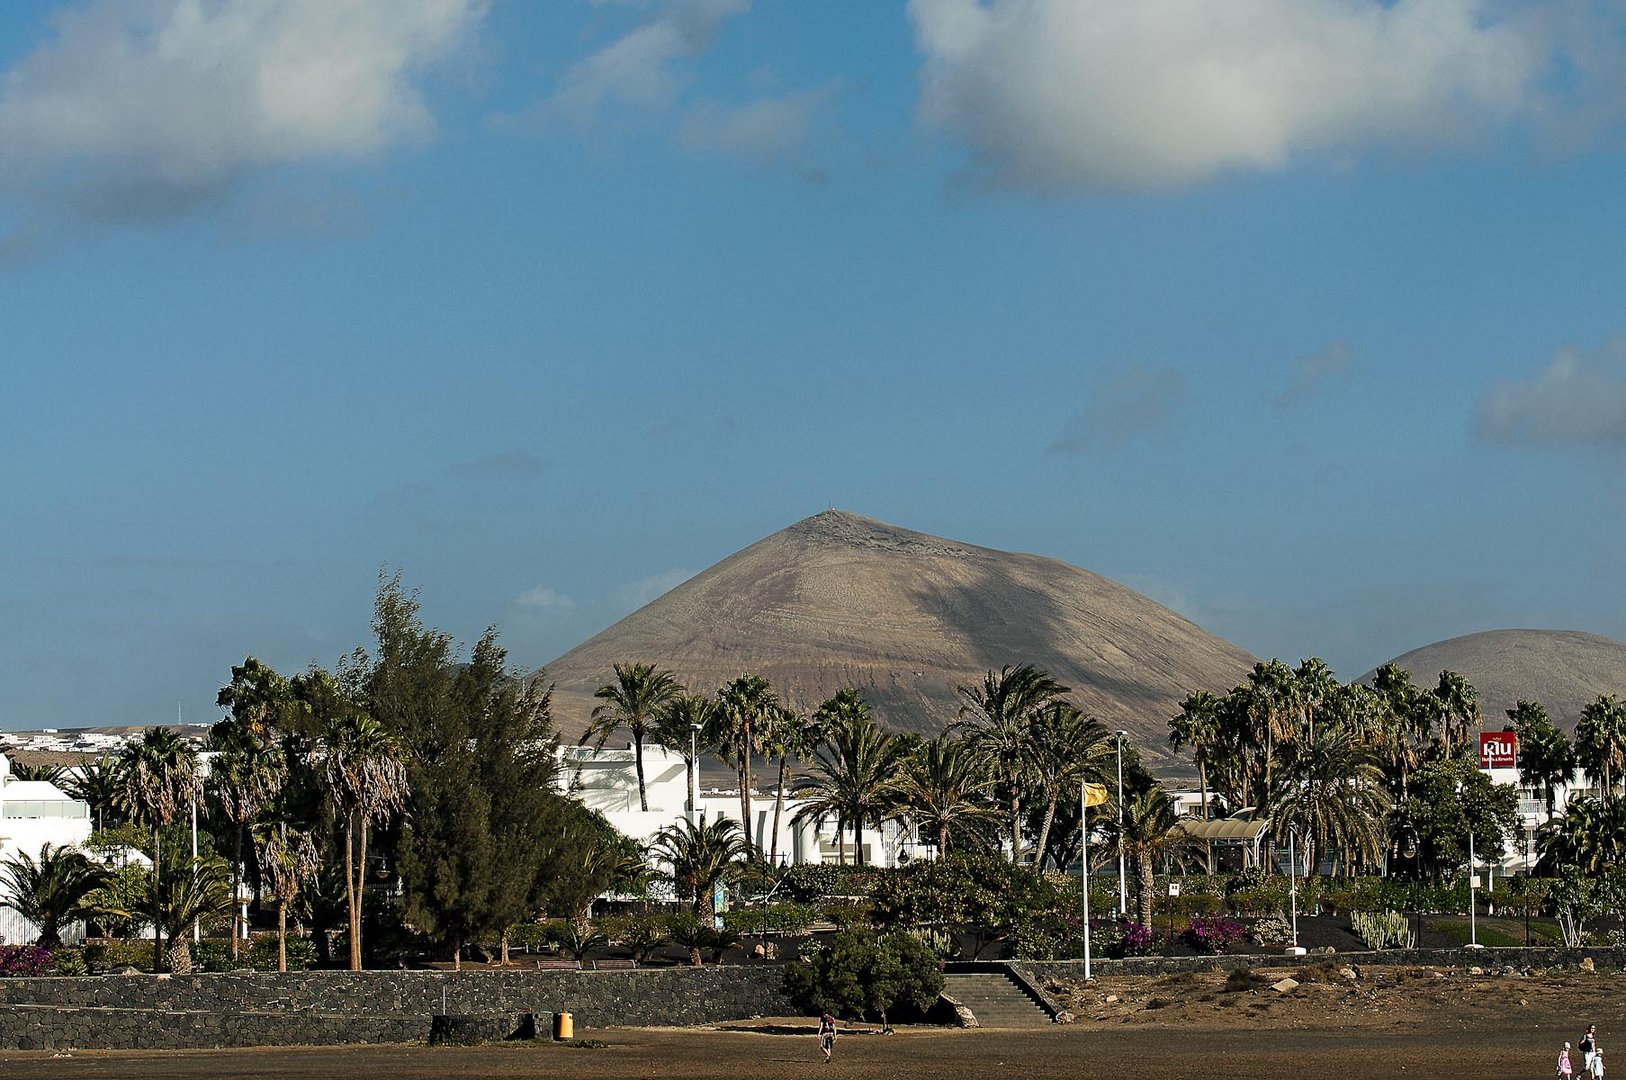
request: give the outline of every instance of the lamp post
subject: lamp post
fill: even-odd
[[[1116,730],[1114,734],[1116,743],[1117,773],[1117,847],[1119,902],[1118,910],[1120,917],[1127,913],[1126,868],[1123,835],[1123,762],[1122,753],[1123,739],[1128,733],[1124,730]]]
[[[1296,898],[1297,894],[1296,879],[1296,831],[1289,830],[1289,859],[1290,897],[1292,936],[1292,944],[1288,951],[1289,955],[1301,956],[1305,954],[1305,950],[1299,945],[1298,930],[1298,914]]]
[[[1468,815],[1468,873],[1470,932],[1470,941],[1466,947],[1472,949],[1477,949],[1481,947],[1477,942],[1476,901],[1476,886],[1477,878],[1476,871],[1475,835],[1472,817]],[[1463,785],[1459,782],[1456,787],[1459,802],[1463,793]]]
[[[1089,786],[1087,781],[1081,785],[1080,821],[1081,833],[1081,876],[1082,914],[1084,945],[1084,978],[1086,982],[1092,980],[1091,959],[1091,943],[1087,812]]]

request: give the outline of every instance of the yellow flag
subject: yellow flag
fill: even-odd
[[[1107,788],[1101,784],[1085,783],[1084,788],[1084,806],[1097,806],[1106,803],[1108,798]]]

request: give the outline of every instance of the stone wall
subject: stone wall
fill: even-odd
[[[1333,961],[1342,964],[1502,968],[1559,968],[1576,966],[1584,958],[1591,957],[1598,970],[1619,971],[1626,966],[1626,949],[1610,948],[1519,947],[1487,948],[1477,949],[1462,948],[1340,952],[1332,954],[1313,952],[1305,956],[1270,954],[1129,958],[1121,960],[1092,960],[1092,973],[1097,976],[1134,975],[1159,975],[1250,967],[1291,967]],[[1013,962],[1039,979],[1082,980],[1083,960]]]
[[[283,1044],[418,1041],[427,1038],[431,1016],[438,1013],[477,1015],[572,1012],[579,1027],[686,1026],[796,1012],[781,990],[779,968],[746,966],[608,971],[312,972],[19,978],[0,979],[0,1048],[77,1046],[83,1048],[279,1045]]]

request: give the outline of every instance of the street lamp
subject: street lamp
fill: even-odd
[[[1468,818],[1469,833],[1468,862],[1469,907],[1470,923],[1470,942],[1466,947],[1472,949],[1482,948],[1477,942],[1476,909],[1476,890],[1477,876],[1475,870],[1476,861],[1475,848],[1475,835],[1471,814]],[[1458,783],[1456,787],[1459,801],[1463,793],[1463,785]]]
[[[1122,754],[1123,740],[1129,733],[1124,730],[1118,730],[1113,733],[1116,741],[1117,771],[1117,819],[1118,833],[1117,838],[1119,901],[1119,916],[1123,916],[1127,911],[1126,871],[1123,832],[1123,759]]]

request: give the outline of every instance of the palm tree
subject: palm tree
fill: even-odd
[[[1104,779],[1103,765],[1109,753],[1110,734],[1100,722],[1089,717],[1069,702],[1054,701],[1034,715],[1030,737],[1030,773],[1036,791],[1043,800],[1045,808],[1034,857],[1034,868],[1042,869],[1058,804],[1068,796],[1077,797],[1081,784],[1087,781],[1100,782]]]
[[[1176,820],[1173,801],[1160,786],[1154,786],[1130,795],[1125,801],[1121,832],[1122,848],[1126,859],[1133,865],[1136,876],[1139,920],[1143,926],[1151,927],[1154,901],[1155,860],[1174,851],[1185,842],[1174,831]]]
[[[1606,801],[1583,793],[1568,799],[1562,815],[1545,823],[1538,831],[1542,873],[1554,874],[1566,866],[1573,866],[1589,877],[1600,876],[1626,859],[1626,804],[1618,800]]]
[[[840,822],[850,823],[854,829],[857,865],[864,864],[863,838],[866,821],[878,825],[894,806],[903,748],[895,738],[881,731],[871,719],[834,732],[813,754],[813,774],[797,784],[797,791],[806,793],[806,801],[794,820],[818,819],[834,814]]]
[[[1554,815],[1557,788],[1572,781],[1575,771],[1575,755],[1568,738],[1551,720],[1546,709],[1538,703],[1520,699],[1506,714],[1516,734],[1518,747],[1517,759],[1520,783],[1543,794],[1548,820]]]
[[[1193,762],[1198,772],[1201,794],[1203,820],[1209,818],[1209,765],[1220,741],[1220,699],[1206,691],[1197,691],[1190,694],[1182,701],[1179,714],[1169,720],[1169,741],[1171,749],[1177,752],[1187,745],[1191,747]]]
[[[161,969],[163,957],[160,904],[161,900],[162,829],[172,823],[180,812],[196,798],[198,787],[197,758],[192,745],[167,727],[149,728],[141,740],[126,745],[118,756],[117,772],[120,805],[136,820],[150,830],[153,844],[151,900],[154,929],[154,970]]]
[[[1437,685],[1432,694],[1432,702],[1440,727],[1441,749],[1449,757],[1454,742],[1465,742],[1470,728],[1478,724],[1480,717],[1477,694],[1473,686],[1460,674],[1447,670],[1441,672]]]
[[[286,914],[288,905],[296,899],[305,882],[315,879],[321,868],[318,852],[309,832],[289,830],[284,822],[260,827],[255,830],[255,840],[259,855],[260,872],[277,907],[278,927],[278,971],[286,972]]]
[[[1244,693],[1248,714],[1252,724],[1251,743],[1263,747],[1262,760],[1263,767],[1262,792],[1268,806],[1277,745],[1292,739],[1296,733],[1295,710],[1295,673],[1283,661],[1274,658],[1268,662],[1257,663],[1248,675]]]
[[[158,925],[170,940],[169,958],[171,971],[177,974],[190,974],[192,967],[188,929],[198,923],[225,915],[235,904],[230,889],[231,875],[223,860],[218,858],[201,859],[192,864],[190,874],[181,858],[173,858],[168,875],[164,878],[162,891],[155,908],[160,913]]]
[[[299,703],[289,680],[251,655],[242,664],[231,667],[231,682],[217,693],[217,705],[229,712],[235,725],[256,742],[273,742],[278,728],[285,726],[290,716],[300,711]]]
[[[119,816],[120,792],[117,764],[114,759],[104,755],[98,761],[84,764],[78,777],[71,776],[66,779],[63,789],[75,799],[86,802],[96,818],[98,832],[105,827],[107,814]]]
[[[906,810],[920,826],[935,838],[939,860],[947,854],[952,836],[999,814],[989,802],[996,780],[966,743],[944,734],[918,745],[905,761],[895,797],[898,806]]]
[[[13,780],[43,782],[59,786],[63,785],[67,779],[67,772],[62,766],[46,764],[28,764],[15,761],[11,763],[10,774]]]
[[[211,764],[209,783],[224,819],[233,826],[234,848],[231,872],[232,918],[230,955],[234,959],[238,956],[240,916],[237,901],[242,878],[244,838],[247,831],[260,817],[282,789],[287,778],[286,761],[280,748],[243,733],[235,727],[226,727],[215,746],[221,751]]]
[[[657,715],[649,734],[651,740],[679,754],[684,760],[686,771],[686,803],[696,790],[695,777],[698,762],[691,752],[692,745],[696,755],[710,750],[717,743],[717,710],[714,700],[702,695],[680,694],[665,703]],[[691,805],[686,808],[692,813],[699,809]]]
[[[583,741],[594,740],[595,747],[600,747],[618,728],[626,728],[632,735],[641,812],[648,812],[642,745],[664,707],[684,691],[670,670],[659,670],[647,663],[614,663],[615,681],[600,686],[593,696],[604,702],[592,710],[590,726],[583,737]]]
[[[958,691],[963,700],[960,719],[971,743],[999,773],[1005,785],[1009,806],[1013,864],[1021,861],[1022,792],[1031,757],[1032,717],[1069,690],[1029,663],[1013,668],[1007,665],[999,673],[987,672],[980,686],[959,686]]]
[[[1408,796],[1410,776],[1421,762],[1421,748],[1431,737],[1433,712],[1425,696],[1413,682],[1409,671],[1389,662],[1379,667],[1374,674],[1372,686],[1379,699],[1382,717],[1388,733],[1385,745],[1387,764],[1397,782],[1397,793],[1402,800]]]
[[[1370,750],[1355,743],[1347,732],[1325,725],[1314,736],[1286,747],[1271,804],[1271,829],[1276,844],[1284,844],[1290,835],[1297,837],[1307,874],[1319,864],[1321,852],[1340,852],[1347,872],[1351,872],[1357,859],[1375,861],[1381,857],[1385,840],[1385,824],[1391,803],[1380,768]]]
[[[751,757],[760,751],[761,727],[779,706],[778,699],[767,680],[747,672],[725,686],[717,694],[722,743],[731,756],[739,776],[741,809],[741,828],[746,842],[752,842],[751,821]]]
[[[735,823],[725,818],[718,818],[700,826],[687,821],[664,828],[657,835],[649,850],[651,855],[669,867],[669,876],[680,891],[690,891],[692,912],[709,928],[715,914],[713,896],[716,884],[737,874],[743,861],[750,857],[754,849]]]
[[[1575,733],[1576,754],[1589,779],[1599,785],[1601,799],[1612,802],[1616,797],[1615,785],[1626,768],[1626,702],[1621,702],[1611,695],[1604,695],[1584,708]]]
[[[1302,660],[1293,674],[1288,697],[1303,722],[1306,737],[1314,739],[1317,716],[1322,707],[1338,690],[1340,685],[1332,669],[1317,656]]]
[[[1,905],[12,909],[38,929],[37,945],[54,949],[61,945],[60,933],[63,926],[84,917],[89,911],[85,898],[105,882],[107,872],[94,864],[80,852],[65,846],[54,847],[48,843],[41,848],[38,863],[24,850],[0,865],[0,881],[9,897]]]
[[[378,721],[356,708],[346,708],[328,718],[315,755],[322,782],[343,828],[345,856],[345,889],[349,926],[349,969],[361,970],[361,898],[364,885],[369,824],[382,824],[405,805],[408,787],[400,744]]]
[[[781,820],[785,797],[789,761],[791,757],[806,758],[814,751],[814,730],[806,717],[792,709],[782,706],[770,714],[762,736],[763,752],[771,759],[777,759],[778,771],[768,860],[770,865],[777,865],[778,846]]]

